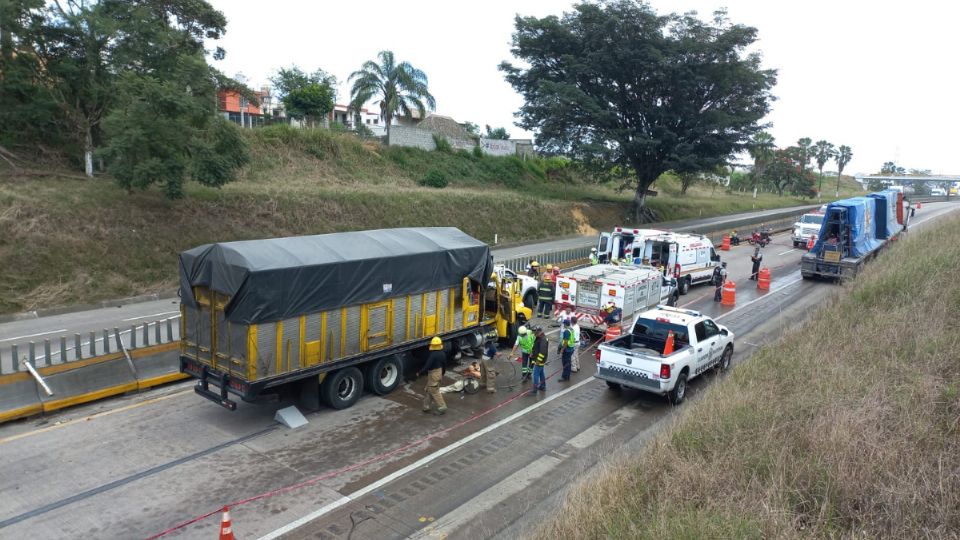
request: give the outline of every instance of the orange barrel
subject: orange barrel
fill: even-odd
[[[731,281],[726,281],[722,288],[721,300],[721,304],[727,306],[731,306],[735,305],[736,299],[736,287],[735,282]]]
[[[771,277],[770,270],[765,267],[759,270],[758,275],[757,284],[757,288],[761,290],[769,290],[770,286]]]
[[[722,238],[721,250],[727,251],[730,250],[730,236],[725,234]]]
[[[608,327],[604,335],[604,342],[612,340],[620,336],[621,334],[621,329],[619,325],[613,325]]]
[[[916,207],[916,209],[921,209],[922,205],[920,202],[917,202]]]

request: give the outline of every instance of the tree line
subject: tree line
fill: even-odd
[[[835,196],[839,197],[840,179],[844,169],[853,157],[852,147],[845,145],[837,146],[823,139],[814,143],[810,137],[801,137],[795,145],[778,148],[772,135],[764,131],[753,136],[748,147],[749,154],[753,161],[750,173],[739,179],[734,188],[753,190],[754,196],[761,187],[775,192],[781,196],[786,193],[801,197],[815,197],[822,198],[823,188],[823,169],[830,160],[835,161],[838,171],[835,192]],[[812,162],[816,164],[818,176],[814,177],[811,167]]]

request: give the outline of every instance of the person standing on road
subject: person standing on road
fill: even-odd
[[[714,302],[720,302],[722,298],[722,289],[727,277],[726,262],[722,262],[720,266],[715,268],[713,280],[715,287],[715,291]]]
[[[579,326],[577,317],[574,316],[570,318],[571,324],[571,330],[573,331],[575,344],[572,359],[571,368],[573,372],[580,372],[580,362],[579,360],[581,344],[581,331]]]
[[[541,327],[535,328],[535,342],[531,360],[534,366],[533,377],[533,385],[529,394],[536,395],[538,391],[545,391],[546,387],[545,382],[545,366],[549,350],[549,344]]]
[[[537,279],[539,278],[539,263],[535,260],[531,260],[527,268],[527,273],[528,277],[531,277]]]
[[[595,265],[599,264],[599,259],[596,248],[591,248],[590,261],[590,265]]]
[[[759,271],[763,256],[760,250],[760,246],[755,247],[753,255],[751,256],[752,266],[751,275],[748,280],[757,280],[757,276]]]
[[[531,354],[533,350],[535,339],[533,332],[528,330],[526,326],[520,326],[518,329],[518,336],[510,354],[510,358],[513,359],[518,347],[521,352],[521,383],[526,381],[532,376]]]
[[[496,393],[496,377],[497,373],[494,364],[495,359],[497,355],[497,347],[494,341],[490,339],[487,343],[481,358],[481,377],[480,375],[481,382],[484,382],[488,393]]]
[[[558,382],[564,382],[569,381],[571,375],[572,363],[572,356],[575,348],[574,335],[570,325],[570,321],[567,319],[563,321],[563,329],[561,335],[561,340],[556,353],[561,354],[562,368],[561,376]]]
[[[431,339],[429,347],[429,355],[422,371],[427,371],[427,383],[425,389],[425,395],[422,408],[423,412],[427,413],[431,412],[432,404],[436,403],[437,409],[437,414],[442,415],[446,412],[447,407],[440,391],[440,385],[442,377],[442,372],[446,359],[441,338],[436,336]]]
[[[548,267],[541,278],[538,290],[538,298],[539,300],[537,312],[537,316],[548,318],[551,316],[555,292],[552,268]]]

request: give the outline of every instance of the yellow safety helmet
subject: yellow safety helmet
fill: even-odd
[[[546,267],[547,272],[548,271],[552,271],[554,267],[553,266],[552,264],[548,264]]]
[[[497,279],[498,276],[496,272],[493,272],[490,277],[490,279]]]
[[[532,261],[530,264],[531,267],[536,268],[540,266],[538,262],[536,261]]]
[[[435,336],[430,340],[429,350],[433,351],[434,350],[443,350],[443,344],[441,339],[439,336]]]

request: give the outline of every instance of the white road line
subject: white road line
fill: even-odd
[[[353,493],[328,504],[323,507],[263,536],[258,540],[273,540],[323,516],[328,513],[381,487],[443,456],[504,425],[522,417],[532,411],[585,385],[594,381],[594,377],[590,377],[564,390],[552,395],[513,414],[454,443],[436,451],[405,467]]]
[[[0,342],[10,341],[32,337],[40,336],[50,334],[64,332],[68,329],[60,329],[56,330],[38,333],[8,338],[0,339]]]
[[[142,319],[156,317],[166,315],[175,314],[179,314],[179,311],[169,311],[167,312],[159,313],[124,319],[123,318],[122,322],[127,322]]]
[[[734,309],[717,317],[714,317],[714,320],[719,320],[732,314],[755,303],[763,300],[769,298],[771,294],[784,289],[803,280],[800,278],[796,279],[786,283],[776,289],[772,289],[765,295],[757,298],[737,307]]]
[[[796,248],[793,248],[789,250],[778,254],[778,256],[780,256],[796,251]]]

